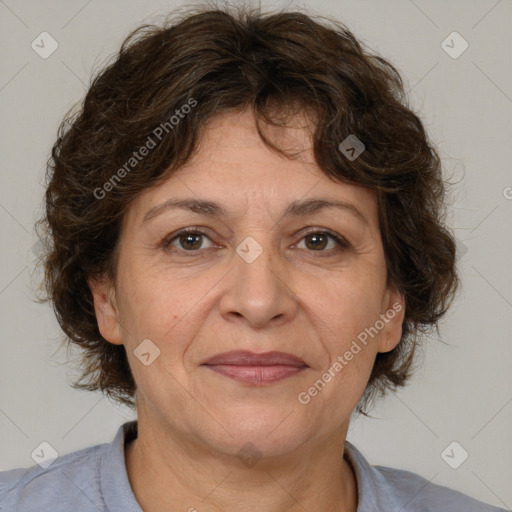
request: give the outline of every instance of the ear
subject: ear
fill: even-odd
[[[118,310],[115,293],[115,288],[111,280],[103,277],[88,278],[88,283],[91,290],[94,302],[94,307],[98,325],[101,335],[109,342],[120,345],[122,341]]]
[[[382,329],[378,344],[378,352],[388,352],[394,349],[400,341],[402,334],[402,326],[405,314],[405,296],[394,287],[389,287],[386,291],[383,303],[383,309],[380,318],[384,325]]]

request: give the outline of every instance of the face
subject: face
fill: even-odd
[[[314,161],[308,130],[298,127],[264,129],[278,146],[301,151],[299,159],[288,159],[268,149],[259,136],[251,110],[221,115],[210,120],[201,137],[198,152],[190,162],[157,187],[140,194],[129,207],[122,229],[116,283],[91,281],[99,327],[103,337],[113,344],[124,344],[137,386],[138,413],[158,429],[226,454],[235,454],[249,441],[265,453],[286,454],[307,442],[318,443],[328,438],[344,438],[352,412],[365,389],[377,353],[392,350],[400,340],[404,301],[402,295],[386,286],[386,267],[374,194],[365,188],[329,181]],[[243,367],[231,377],[204,363],[217,354],[241,349],[259,354],[273,350],[290,354],[305,363],[300,369],[280,366],[280,378],[273,381],[267,367],[262,373]],[[220,211],[162,206],[171,200],[209,201],[218,204]],[[296,207],[302,202],[320,199],[342,205],[337,207]],[[250,380],[263,375],[263,381]]]

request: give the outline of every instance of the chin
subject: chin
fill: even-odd
[[[295,450],[310,437],[304,431],[304,425],[297,425],[290,430],[291,425],[286,419],[286,414],[278,416],[274,414],[265,416],[259,413],[251,417],[216,418],[220,423],[214,431],[210,428],[202,432],[201,438],[213,448],[228,455],[242,456],[247,451],[251,457],[251,450],[255,452],[252,456],[276,456],[285,455]]]

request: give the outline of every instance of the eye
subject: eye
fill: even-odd
[[[304,236],[301,241],[305,240],[306,249],[309,249],[314,252],[329,253],[337,252],[342,249],[347,249],[351,246],[344,238],[332,232],[325,230],[321,231],[317,230],[315,231],[311,231]],[[324,250],[329,244],[329,238],[334,242],[328,250]]]
[[[164,240],[163,247],[170,250],[170,246],[176,249],[191,252],[196,252],[200,249],[205,249],[205,247],[201,247],[204,236],[209,240],[206,234],[196,228],[186,228],[169,238]],[[178,247],[173,243],[175,240],[178,245]]]
[[[210,239],[204,232],[194,227],[192,228],[186,228],[171,236],[164,240],[163,244],[163,248],[167,250],[176,250],[179,252],[188,252],[191,256],[200,252],[213,246]],[[306,234],[300,241],[306,240],[306,249],[310,252],[326,253],[327,256],[336,253],[340,250],[350,248],[349,242],[344,238],[328,230],[319,230],[317,229]],[[210,246],[204,247],[203,243],[205,239],[210,241]],[[333,246],[325,250],[329,244],[329,240],[333,241]],[[302,248],[299,243],[297,247]]]

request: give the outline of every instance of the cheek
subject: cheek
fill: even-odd
[[[142,270],[126,272],[122,292],[124,302],[121,308],[125,321],[135,327],[136,331],[144,336],[152,335],[162,340],[167,333],[180,326],[195,308],[200,308],[201,302],[205,300],[209,290],[214,288],[218,278],[204,274],[199,278],[191,279],[175,277],[168,272],[160,274],[152,269]]]
[[[364,275],[351,276],[347,273],[337,278],[332,278],[311,286],[305,287],[302,296],[309,309],[314,313],[312,318],[316,319],[318,329],[325,333],[331,349],[335,349],[337,354],[344,352],[354,339],[374,324],[379,318],[382,297],[380,292],[381,288],[379,283],[366,279]]]
[[[319,333],[323,351],[326,355],[314,381],[320,378],[326,385],[315,407],[319,407],[331,399],[336,400],[348,407],[355,407],[365,389],[375,359],[378,335],[373,337],[368,334],[368,330],[379,319],[381,295],[378,293],[381,289],[380,283],[361,274],[351,275],[347,272],[337,279],[324,282],[322,286],[311,287],[302,295],[313,313],[310,317],[315,323],[314,329]],[[343,416],[341,409],[337,414]]]
[[[327,355],[304,390],[311,398],[311,402],[318,414],[327,414],[330,421],[342,422],[359,401],[365,389],[371,373],[377,350],[376,337],[370,337],[365,330],[372,326],[379,317],[378,301],[368,290],[356,287],[336,286],[330,285],[329,290],[320,296],[309,295],[309,305],[316,308],[314,318],[316,323],[314,329],[320,334],[321,350]],[[338,403],[339,407],[334,410],[331,403]]]

